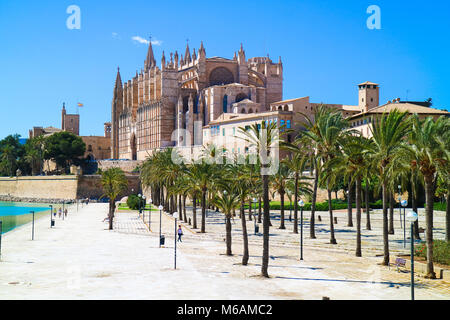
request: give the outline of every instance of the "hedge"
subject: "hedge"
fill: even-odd
[[[433,240],[433,261],[437,263],[448,265],[450,265],[450,242],[448,242],[444,240]],[[426,242],[423,242],[415,246],[415,255],[419,256],[420,257],[426,258],[427,249],[426,248]]]
[[[340,200],[333,199],[331,201],[333,210],[347,209],[347,202]],[[316,202],[316,211],[328,211],[328,200],[323,202]],[[281,210],[281,201],[270,201],[270,210]],[[370,209],[378,209],[382,208],[382,202],[383,201],[379,200],[374,203],[369,203]],[[289,201],[285,201],[284,206],[285,210],[294,209],[294,203],[290,205]],[[311,210],[311,203],[307,202],[304,206],[304,210]],[[364,209],[365,207],[365,202],[361,202],[361,208]],[[352,203],[352,207],[356,209],[356,203]],[[244,206],[248,209],[248,204]],[[252,204],[252,209],[254,209],[254,204]],[[256,206],[258,209],[258,204]],[[263,202],[261,205],[263,206]]]

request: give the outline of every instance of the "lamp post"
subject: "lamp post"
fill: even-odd
[[[142,198],[141,200],[142,195],[140,194],[138,194],[139,201],[138,199],[139,203],[139,217],[140,217],[142,210],[141,209],[142,201],[141,203]]]
[[[151,206],[152,202],[152,198],[150,198],[149,201],[149,229],[151,232],[151,210],[152,212]]]
[[[407,200],[402,200],[401,202],[401,206],[403,206],[403,228],[404,238],[403,245],[405,249],[406,247],[406,232],[405,217],[405,213],[407,204]],[[401,216],[401,213],[400,214]]]
[[[177,226],[178,212],[174,212],[173,215],[174,219],[175,217],[174,232],[174,269],[176,269],[176,257],[177,239]]]
[[[304,202],[303,200],[299,200],[298,203],[301,208],[301,215],[300,219],[301,225],[301,229],[300,235],[301,233],[300,240],[300,260],[303,260],[303,212]]]
[[[51,221],[51,229],[54,225],[53,214],[53,205],[49,205],[50,209],[51,209],[50,213]]]
[[[160,219],[159,234],[159,239],[160,239],[159,243],[159,247],[161,247],[161,224],[162,214],[163,206],[161,205],[160,204],[158,208],[160,211]]]
[[[145,224],[145,209],[146,203],[145,201],[146,197],[144,194],[142,197],[143,201],[142,199],[143,207],[142,205],[143,209],[143,215],[142,219],[143,217],[143,221]]]
[[[259,230],[257,229],[259,229],[256,224],[256,207],[257,199],[255,198],[253,198],[252,201],[254,204],[254,232],[255,236],[257,234]]]
[[[414,300],[414,224],[416,220],[417,222],[418,217],[417,213],[411,210],[407,215],[407,218],[410,223],[411,227],[411,237],[410,235],[411,241],[411,300]]]
[[[30,211],[31,214],[32,212],[32,240],[34,240],[34,227],[35,215],[35,211]]]

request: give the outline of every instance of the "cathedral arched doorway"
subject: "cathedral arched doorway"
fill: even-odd
[[[131,146],[131,156],[132,160],[137,160],[137,146],[136,137],[133,133],[130,144]]]

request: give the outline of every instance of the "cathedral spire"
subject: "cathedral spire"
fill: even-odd
[[[122,82],[120,73],[120,69],[118,66],[117,71],[116,79],[115,83],[114,92],[115,96],[117,96],[119,90],[122,90]]]
[[[151,36],[150,38],[148,50],[147,57],[145,61],[145,71],[147,71],[151,68],[156,65],[156,61],[154,58],[154,56],[152,47]]]
[[[184,63],[186,64],[190,62],[191,62],[191,57],[188,43],[187,41],[185,55],[184,59]]]
[[[194,47],[193,52],[192,59],[194,62],[197,58],[196,52]]]

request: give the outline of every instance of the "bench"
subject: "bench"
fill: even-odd
[[[401,267],[405,267],[406,261],[405,259],[400,258],[396,258],[395,263],[396,268],[397,266],[397,270],[399,273],[399,268]]]

